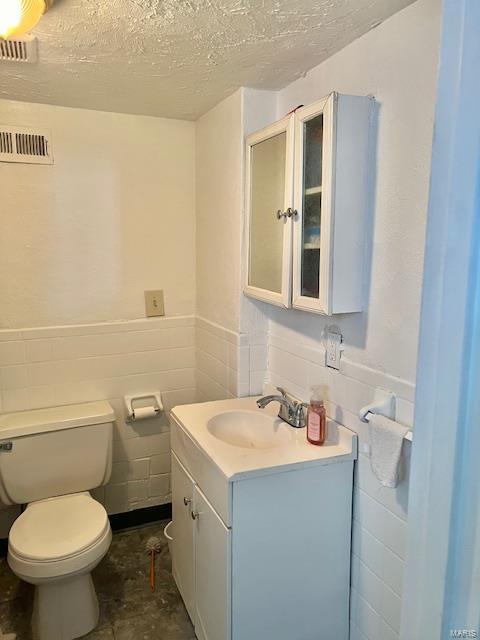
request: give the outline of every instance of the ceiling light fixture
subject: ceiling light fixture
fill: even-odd
[[[0,0],[0,38],[6,39],[25,34],[35,27],[40,20],[42,16],[52,5],[54,0]]]

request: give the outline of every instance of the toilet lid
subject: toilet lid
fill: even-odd
[[[10,530],[9,539],[9,545],[12,551],[21,557],[37,561],[49,561],[63,559],[80,553],[95,543],[109,528],[109,522],[105,508],[88,494],[75,494],[53,498],[29,504],[26,510],[17,519]]]

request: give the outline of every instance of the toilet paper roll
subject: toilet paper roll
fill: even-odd
[[[140,407],[134,409],[133,420],[138,421],[136,420],[140,420],[157,417],[158,411],[152,406],[147,407]]]

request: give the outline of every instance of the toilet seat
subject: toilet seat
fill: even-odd
[[[14,522],[9,535],[8,561],[13,571],[21,577],[39,579],[57,578],[65,575],[77,573],[98,562],[108,549],[111,541],[111,530],[107,514],[103,506],[91,497],[89,493],[78,493],[48,499],[30,503],[22,515]]]

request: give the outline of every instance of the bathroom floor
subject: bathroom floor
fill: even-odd
[[[166,521],[139,528],[115,533],[109,552],[93,573],[94,580],[100,605],[100,621],[98,627],[84,638],[90,640],[182,640],[195,640],[195,634],[171,573],[171,564],[166,540],[162,534]],[[4,632],[17,632],[17,640],[31,640],[30,621],[33,597],[33,588],[17,579],[10,570],[5,559],[0,559],[0,629]],[[149,558],[144,546],[150,536],[158,536],[162,542],[162,552],[157,556],[156,591],[151,593],[149,585]]]

